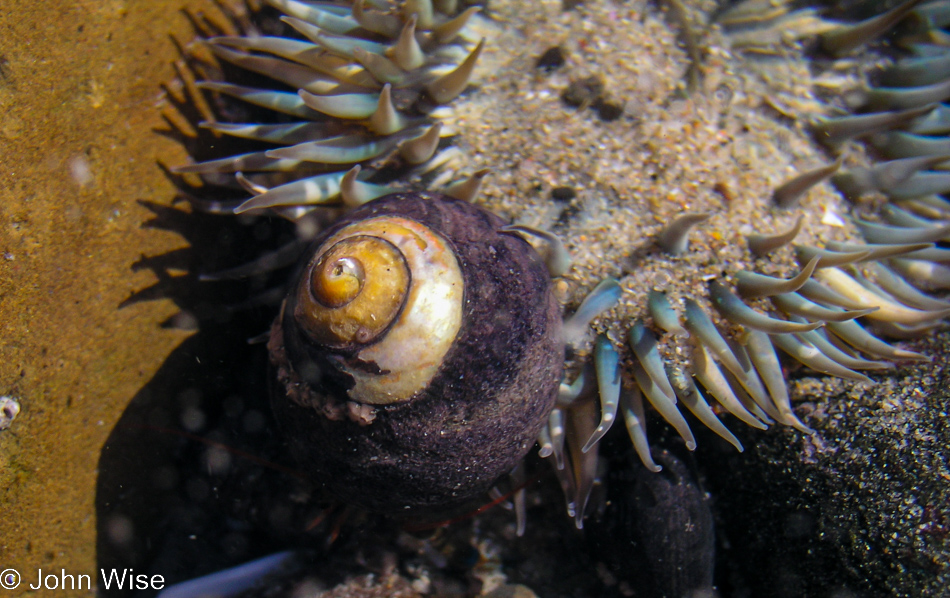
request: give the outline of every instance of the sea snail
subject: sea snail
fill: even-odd
[[[500,231],[506,224],[500,217],[469,203],[432,192],[388,194],[353,211],[313,241],[271,331],[269,346],[273,375],[272,407],[294,453],[305,469],[335,498],[375,511],[404,514],[432,513],[459,506],[486,491],[501,476],[512,470],[531,447],[555,402],[564,362],[560,308],[551,291],[550,276],[541,258],[523,238]]]

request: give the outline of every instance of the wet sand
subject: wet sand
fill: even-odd
[[[100,448],[128,402],[188,333],[160,328],[160,323],[178,310],[170,301],[143,301],[119,308],[122,302],[157,282],[148,269],[133,271],[133,262],[184,246],[184,239],[173,233],[142,227],[152,215],[139,201],[168,204],[175,191],[156,163],[174,164],[185,159],[181,146],[153,130],[166,127],[161,117],[162,82],[171,80],[177,51],[168,35],[187,41],[193,34],[179,2],[164,0],[141,2],[70,0],[40,3],[10,0],[0,12],[0,331],[0,393],[17,397],[23,409],[8,431],[0,432],[0,499],[5,516],[0,518],[0,568],[16,567],[28,581],[39,569],[91,574],[95,567],[95,484]]]

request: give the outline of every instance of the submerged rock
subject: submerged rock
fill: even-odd
[[[842,596],[946,596],[950,582],[950,425],[947,420],[950,374],[944,360],[896,371],[872,385],[853,386],[830,380],[802,379],[793,384],[794,396],[809,412],[804,421],[817,431],[812,437],[781,431],[749,432],[742,439],[756,448],[741,455],[700,453],[705,466],[715,471],[709,479],[728,544],[720,575],[725,595],[748,589],[755,595],[784,596],[823,595],[836,591]],[[918,343],[912,348],[934,355],[945,353],[946,332]]]
[[[709,497],[696,481],[686,464],[666,449],[655,449],[655,461],[664,468],[661,472],[653,473],[641,465],[635,456],[624,466],[612,468],[607,480],[607,502],[602,514],[588,523],[588,540],[593,550],[607,565],[612,575],[629,583],[638,596],[658,597],[711,596],[713,589],[713,572],[715,549],[715,534]]]

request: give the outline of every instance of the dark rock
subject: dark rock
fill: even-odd
[[[567,104],[574,107],[583,108],[591,105],[599,99],[604,93],[605,88],[603,81],[599,76],[594,75],[579,80],[573,81],[568,87],[562,95],[563,101]]]
[[[563,49],[559,46],[554,46],[545,51],[538,59],[536,63],[536,68],[540,69],[546,72],[551,72],[558,69],[565,64],[565,57]]]
[[[566,186],[559,186],[551,190],[551,197],[556,201],[566,202],[570,201],[576,197],[576,192],[572,187]]]
[[[946,596],[950,581],[950,452],[947,441],[950,431],[946,415],[950,407],[949,376],[944,359],[947,333],[923,339],[908,348],[939,357],[934,363],[896,369],[887,376],[876,375],[877,384],[854,387],[839,380],[800,379],[791,384],[792,398],[803,421],[817,431],[811,437],[789,429],[772,429],[764,433],[738,429],[742,441],[749,449],[743,455],[697,451],[716,501],[716,510],[721,520],[718,529],[728,536],[722,562],[733,571],[720,571],[727,585],[719,587],[724,595],[791,596],[852,595],[873,598],[879,596]]]
[[[600,119],[606,122],[611,122],[620,118],[623,114],[624,110],[623,105],[613,101],[607,100],[602,100],[595,103],[594,107],[597,112]]]
[[[715,535],[709,500],[685,464],[667,450],[653,447],[654,458],[664,469],[658,473],[649,472],[634,455],[624,464],[617,464],[612,468],[606,481],[608,502],[601,516],[590,520],[587,526],[589,542],[596,553],[607,565],[611,573],[636,588],[637,596],[678,598],[684,596],[700,596],[712,591]]]

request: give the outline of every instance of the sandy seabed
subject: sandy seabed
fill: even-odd
[[[9,430],[0,433],[0,501],[6,515],[0,519],[0,565],[19,568],[25,575],[39,568],[85,574],[95,570],[95,486],[100,449],[125,406],[188,333],[159,327],[176,310],[169,301],[148,301],[119,308],[134,293],[157,283],[150,270],[133,271],[133,263],[143,255],[161,254],[184,245],[182,237],[142,226],[152,215],[139,201],[168,204],[175,191],[156,164],[183,161],[182,147],[153,131],[161,127],[162,82],[172,80],[176,49],[169,36],[187,39],[193,34],[179,2],[160,0],[142,2],[69,0],[38,2],[9,0],[0,11],[0,365],[0,393],[17,397],[23,409]]]

